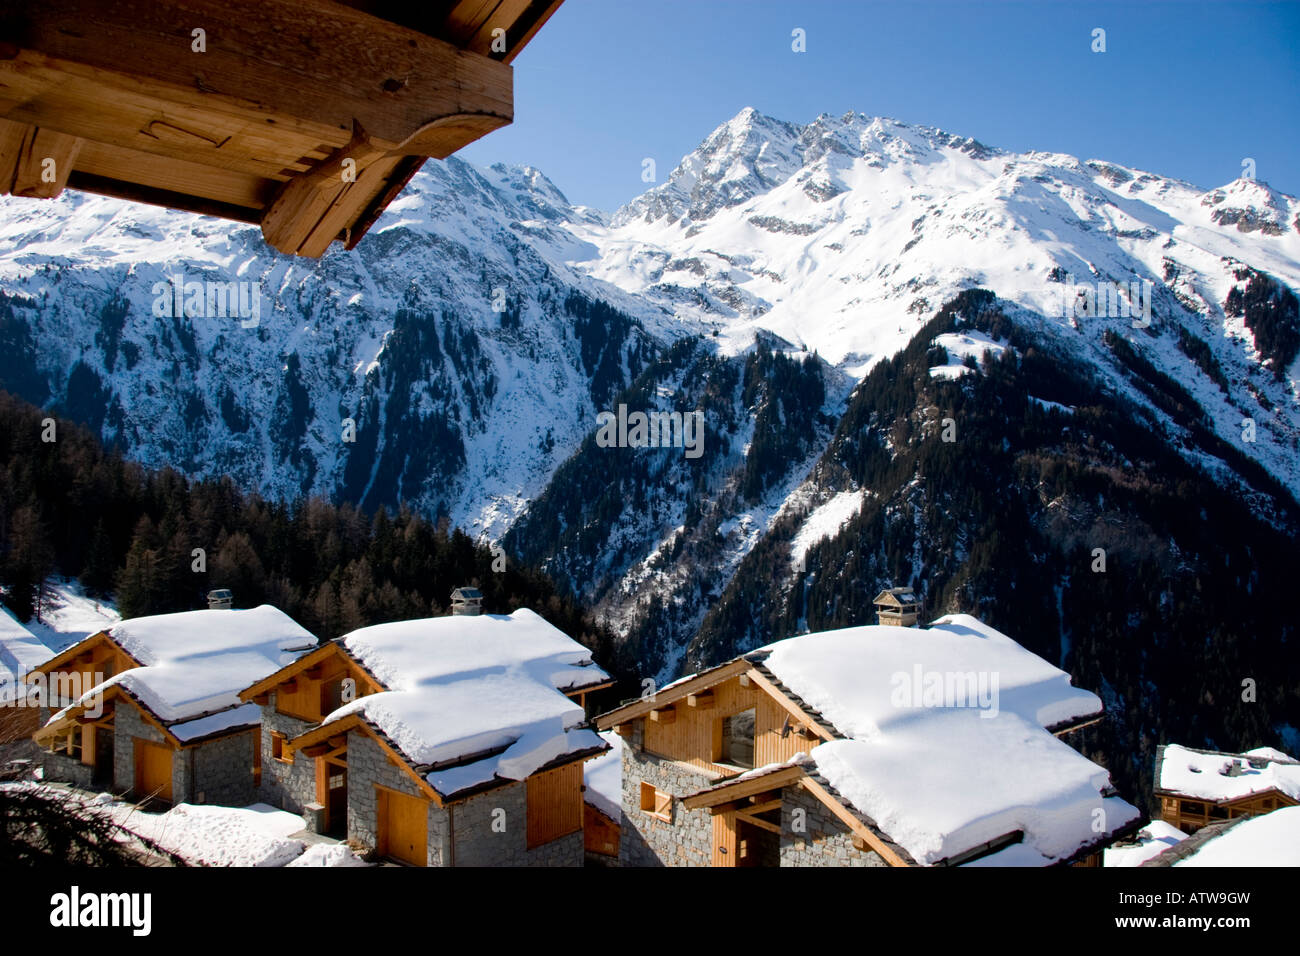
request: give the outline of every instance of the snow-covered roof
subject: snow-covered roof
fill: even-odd
[[[1176,827],[1162,820],[1153,820],[1141,829],[1132,840],[1112,845],[1104,850],[1104,866],[1122,868],[1139,866],[1180,842],[1186,839],[1187,835]]]
[[[610,730],[598,734],[611,748],[608,752],[586,763],[584,767],[584,800],[616,822],[621,821],[622,785],[622,737]]]
[[[52,657],[54,653],[33,634],[13,617],[7,609],[0,607],[0,704],[15,699],[27,672],[39,666]]]
[[[1021,842],[994,855],[1002,859],[1033,860],[1039,865],[1063,860],[1141,817],[1138,810],[1112,794],[1108,772],[1057,739],[1047,728],[1067,726],[1102,712],[1097,696],[1071,686],[1067,675],[996,630],[967,615],[949,615],[923,629],[869,626],[803,635],[771,644],[752,655],[797,697],[845,737],[819,744],[811,753],[818,775],[922,865],[949,859],[1016,832],[1024,833]],[[1093,828],[1100,810],[1105,831]]]
[[[342,637],[343,646],[385,686],[387,691],[358,698],[325,717],[322,727],[356,713],[381,731],[440,794],[448,795],[502,778],[519,781],[558,757],[607,746],[596,733],[580,726],[586,720],[582,707],[563,693],[608,682],[610,676],[592,662],[591,652],[527,608],[505,615],[448,616],[382,624],[360,629]]]
[[[1160,749],[1155,784],[1156,790],[1214,802],[1231,801],[1274,789],[1300,801],[1300,761],[1272,748],[1260,748],[1241,754],[1201,750],[1170,744]]]
[[[109,637],[142,665],[115,675],[87,692],[78,703],[83,703],[115,686],[126,692],[166,725],[183,725],[171,729],[184,741],[257,721],[252,711],[241,705],[238,692],[289,663],[315,644],[315,637],[278,609],[267,604],[251,609],[201,610],[134,618],[119,622],[106,631]],[[253,719],[230,725],[232,709]],[[70,707],[51,717],[51,723],[61,719]]]
[[[1300,866],[1300,806],[1293,806],[1250,817],[1242,817],[1224,824],[1208,825],[1178,844],[1145,862],[1143,866],[1210,867],[1237,867],[1241,866],[1292,867]]]

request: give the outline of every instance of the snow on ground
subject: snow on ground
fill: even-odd
[[[1218,802],[1237,799],[1274,788],[1300,801],[1300,762],[1287,755],[1269,748],[1263,748],[1240,755],[1220,752],[1207,752],[1171,744],[1164,747],[1162,761],[1157,771],[1156,788],[1192,797]]]
[[[530,610],[519,609],[509,615],[449,616],[388,623],[363,628],[344,636],[343,645],[390,689],[346,703],[323,720],[326,725],[356,712],[377,725],[400,751],[416,764],[443,763],[484,751],[501,751],[478,761],[431,772],[427,779],[440,793],[449,794],[499,777],[520,780],[558,756],[602,745],[595,732],[579,727],[584,718],[582,707],[559,691],[599,684],[609,676],[592,662],[591,652]]]
[[[949,356],[947,364],[931,367],[929,371],[931,377],[958,378],[972,370],[963,364],[967,357],[973,357],[977,364],[982,362],[985,353],[989,352],[996,361],[1007,349],[1007,343],[998,341],[976,330],[966,332],[941,334],[933,340],[933,345],[943,347]]]
[[[48,605],[42,609],[39,622],[36,618],[24,626],[53,652],[57,654],[90,636],[117,624],[121,619],[113,605],[86,596],[79,584],[73,581],[54,581],[49,588]]]
[[[2,606],[0,606],[0,703],[16,699],[18,689],[28,671],[42,664],[52,656],[52,652]]]
[[[1239,822],[1223,833],[1210,839],[1188,856],[1174,863],[1174,867],[1220,867],[1239,866],[1294,867],[1300,866],[1300,805],[1281,809]]]
[[[163,814],[143,813],[130,804],[115,802],[107,807],[110,816],[123,827],[175,853],[192,865],[217,866],[282,866],[299,857],[306,846],[302,841],[290,839],[289,834],[303,830],[303,817],[275,809],[267,804],[255,804],[245,808],[179,804]]]
[[[369,865],[359,858],[344,844],[316,844],[308,847],[305,853],[285,865],[292,867],[364,867]]]
[[[30,783],[0,783],[0,788],[41,788],[50,796],[99,811],[128,832],[149,840],[193,866],[271,867],[288,865],[307,866],[367,866],[344,844],[310,844],[292,836],[304,829],[303,817],[260,803],[238,808],[213,805],[179,804],[162,814],[144,811],[107,793],[93,795],[62,787],[47,788]]]
[[[1172,846],[1187,838],[1187,834],[1163,820],[1154,820],[1136,834],[1136,841],[1130,845],[1115,844],[1104,851],[1104,867],[1137,867]]]
[[[864,500],[864,493],[859,490],[838,493],[828,501],[814,509],[807,517],[792,541],[790,547],[792,565],[797,567],[801,565],[809,549],[825,538],[834,537],[844,525],[860,511]]]
[[[606,731],[598,735],[612,747],[610,751],[586,763],[584,767],[585,800],[617,823],[621,818],[622,790],[622,753],[623,739],[616,732]]]

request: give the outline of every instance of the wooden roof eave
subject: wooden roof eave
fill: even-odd
[[[268,241],[283,252],[319,256],[336,237],[354,245],[387,202],[426,157],[442,158],[513,119],[513,77],[508,63],[329,0],[195,0],[183,25],[167,4],[111,0],[48,0],[1,19],[0,23],[0,192],[51,198],[66,185],[248,221],[261,221]],[[57,182],[45,184],[32,162],[44,156],[59,157]],[[205,52],[191,50],[190,20],[202,24],[209,38]],[[327,179],[351,158],[350,178]]]
[[[101,630],[87,637],[51,658],[42,664],[32,668],[26,675],[26,680],[31,681],[39,674],[48,675],[62,670],[66,665],[103,644],[107,644],[123,655],[136,667],[142,666],[140,662],[111,637],[107,630]]]
[[[642,699],[623,705],[596,717],[595,721],[598,730],[607,730],[617,725],[648,714],[652,710],[662,708],[670,704],[736,676],[745,673],[751,669],[750,663],[741,657],[700,673],[690,678]]]
[[[806,772],[801,766],[794,766],[742,779],[724,781],[709,788],[681,798],[683,807],[688,810],[705,808],[712,809],[731,802],[771,790],[780,788],[800,780],[807,776]]]
[[[339,642],[332,641],[317,647],[259,681],[240,691],[238,695],[241,700],[247,702],[276,690],[278,686],[334,656],[340,656],[347,667],[368,684],[368,693],[378,693],[387,689]]]
[[[136,696],[119,684],[115,684],[103,692],[102,703],[107,704],[120,698],[126,701],[139,712],[143,720],[159,731],[173,749],[179,749],[203,741],[182,742],[157,715]],[[85,710],[85,705],[73,705],[57,723],[51,722],[38,729],[33,735],[33,740],[42,744],[61,730],[65,730],[71,723],[76,723]]]

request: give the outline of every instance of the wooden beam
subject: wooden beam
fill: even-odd
[[[781,831],[781,826],[766,820],[761,819],[747,812],[737,811],[735,815],[736,820],[741,820],[753,826],[779,834]]]
[[[709,790],[682,798],[683,805],[687,810],[703,807],[711,808],[755,795],[779,789],[806,777],[806,771],[800,766],[792,766],[754,777],[729,783],[724,782]]]
[[[695,694],[688,695],[687,699],[687,703],[689,707],[705,710],[712,708],[715,702],[715,695],[712,689],[708,689]]]
[[[847,825],[852,832],[891,866],[904,867],[911,865],[888,846],[860,820],[815,780],[806,776],[798,783],[815,796],[843,822]]]
[[[65,186],[82,145],[79,138],[32,125],[0,120],[0,192],[31,198],[53,198],[59,195]]]
[[[508,122],[513,118],[512,70],[505,64],[343,5],[321,0],[192,0],[181,17],[174,4],[145,0],[47,0],[26,5],[0,27],[0,42],[105,73],[105,84],[118,83],[174,103],[227,111],[263,123],[290,116],[347,132],[357,120],[386,148],[392,148],[432,119],[457,114],[497,115]],[[191,31],[198,26],[206,30],[206,51],[194,52]]]
[[[679,682],[670,688],[649,697],[630,702],[598,716],[595,721],[599,730],[607,730],[632,718],[643,716],[656,707],[662,707],[743,673],[752,666],[744,659],[737,659]]]
[[[829,741],[835,739],[834,734],[814,721],[803,708],[792,700],[780,689],[773,684],[757,669],[752,668],[743,676],[765,691],[779,704],[798,720],[801,726],[809,729],[819,738]]]
[[[634,730],[632,722],[625,722],[614,726],[615,732],[621,737],[627,738],[631,736]]]
[[[651,710],[649,716],[651,721],[662,724],[669,724],[675,722],[677,714],[675,706],[670,705],[668,706]]]

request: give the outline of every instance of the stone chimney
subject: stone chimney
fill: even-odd
[[[453,590],[451,597],[451,614],[459,616],[475,616],[482,614],[482,594],[478,589],[471,587],[460,587]]]
[[[231,609],[233,605],[233,593],[228,589],[215,589],[207,593],[208,609]]]

